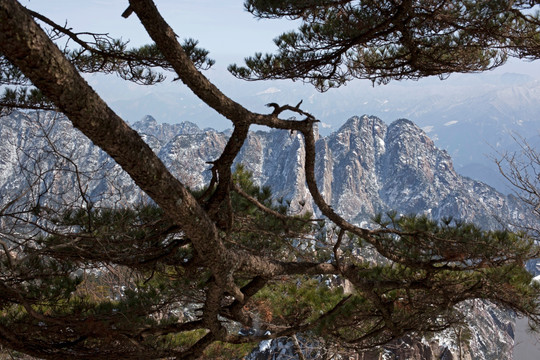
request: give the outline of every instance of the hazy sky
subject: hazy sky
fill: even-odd
[[[200,45],[210,51],[211,56],[218,61],[217,68],[224,68],[228,62],[239,62],[245,57],[257,51],[271,51],[273,47],[272,39],[282,32],[295,29],[295,23],[287,20],[257,20],[249,13],[244,10],[242,0],[156,0],[155,2],[165,18],[181,38],[194,38],[200,40]],[[128,0],[20,0],[22,4],[41,12],[61,24],[67,23],[75,31],[96,31],[109,33],[113,36],[131,40],[135,46],[151,41],[134,14],[126,20],[120,16],[127,6]],[[515,71],[521,67],[522,72],[536,72],[540,65],[527,66],[520,62],[518,67],[514,66],[508,69]]]
[[[216,66],[204,73],[229,95],[237,96],[273,86],[274,83],[248,83],[235,79],[225,71],[227,65],[234,62],[241,63],[243,58],[259,51],[266,52],[274,50],[272,39],[281,33],[295,28],[295,23],[287,20],[257,20],[243,9],[243,0],[155,0],[158,8],[180,38],[196,38],[200,46],[210,51],[210,57],[217,61]],[[88,31],[108,33],[112,36],[130,40],[134,46],[149,43],[150,40],[134,13],[127,20],[120,16],[128,5],[128,0],[19,0],[23,4],[49,17],[60,24],[66,23],[76,32]],[[88,81],[108,102],[140,97],[148,93],[169,92],[188,92],[181,84],[168,81],[164,84],[156,87],[145,87],[123,82],[114,76],[87,76]],[[514,72],[527,74],[540,79],[540,61],[529,63],[515,60],[495,72]],[[371,91],[370,83],[365,81],[347,88],[362,86],[363,92]],[[403,82],[398,84],[392,82],[390,86],[419,86],[414,82]],[[420,81],[420,84],[434,84],[432,79]],[[437,86],[448,86],[449,81],[442,81]],[[467,81],[468,77],[459,77],[460,82]]]
[[[199,46],[210,51],[210,58],[216,60],[215,66],[204,74],[220,85],[236,80],[226,70],[227,65],[242,62],[244,57],[251,55],[258,51],[267,52],[275,48],[272,39],[281,33],[295,28],[294,22],[283,20],[258,20],[244,10],[243,0],[155,0],[156,5],[166,20],[173,28],[180,38],[193,38],[199,40]],[[24,5],[47,16],[60,24],[66,24],[76,32],[90,31],[108,33],[112,36],[128,40],[135,46],[149,43],[150,39],[134,13],[127,20],[120,16],[129,4],[127,0],[18,0]],[[152,89],[124,83],[125,91],[118,91],[112,88],[120,85],[118,78],[110,77],[106,80],[100,76],[86,77],[105,99],[111,101],[132,96],[137,96],[152,91],[173,91],[178,84],[172,85],[168,82]]]
[[[238,62],[245,56],[261,50],[271,50],[273,44],[272,39],[283,31],[295,29],[294,22],[282,20],[257,20],[249,13],[245,11],[241,0],[156,0],[155,2],[163,16],[181,38],[195,38],[199,40],[201,46],[209,50],[216,59],[234,59]],[[92,31],[107,32],[114,36],[130,39],[135,46],[151,41],[134,13],[126,20],[119,15],[127,8],[128,1],[122,0],[90,0],[86,1],[78,0],[20,0],[23,4],[46,15],[61,24],[67,20],[69,25],[76,31]]]

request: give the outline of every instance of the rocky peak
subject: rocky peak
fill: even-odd
[[[188,121],[176,124],[160,123],[150,115],[147,115],[142,119],[133,124],[132,128],[141,134],[149,135],[155,137],[163,145],[172,140],[176,135],[183,134],[195,134],[203,132],[196,124]]]
[[[389,126],[385,140],[386,146],[386,151],[378,164],[382,182],[380,193],[382,199],[405,213],[422,211],[431,214],[431,208],[440,205],[441,201],[450,200],[451,189],[462,184],[463,180],[454,170],[451,158],[446,152],[436,148],[432,140],[426,135],[424,131],[408,120],[401,119],[394,122]]]
[[[359,117],[352,117],[336,132],[319,140],[317,148],[317,160],[316,169],[321,190],[327,201],[338,207],[347,218],[354,219],[360,214],[373,214],[382,206],[378,198],[378,191],[380,184],[377,174],[377,163],[386,150],[385,137],[387,127],[379,118],[365,116]]]
[[[138,129],[136,128],[147,127],[145,128],[152,127],[156,127],[158,126],[158,122],[157,121],[153,116],[149,115],[145,115],[142,119],[136,122],[133,126],[133,128]]]
[[[228,137],[224,134],[214,130],[202,132],[178,134],[160,149],[158,155],[171,172],[189,187],[194,189],[201,188],[210,182],[211,175],[209,162],[213,161],[219,157],[225,147]]]

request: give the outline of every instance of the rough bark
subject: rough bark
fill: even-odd
[[[231,270],[238,267],[238,257],[228,252],[219,238],[216,226],[189,191],[170,173],[139,135],[117,116],[87,83],[18,2],[11,0],[2,0],[0,11],[0,36],[1,50],[10,61],[22,70],[33,83],[72,121],[73,125],[111,156],[133,179],[137,185],[151,197],[182,229],[192,241],[200,259],[212,269],[214,274],[223,287],[230,281],[227,277]],[[241,296],[240,292],[230,289],[237,296]]]

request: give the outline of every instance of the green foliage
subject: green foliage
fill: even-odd
[[[435,266],[454,266],[464,268],[490,266],[508,263],[522,264],[528,259],[535,256],[539,250],[533,239],[524,234],[514,233],[507,231],[486,231],[473,224],[465,223],[449,218],[442,219],[439,223],[424,216],[404,216],[398,217],[396,213],[389,213],[386,218],[379,214],[372,219],[384,230],[377,234],[377,241],[385,248],[385,252],[392,253],[398,257]]]
[[[240,194],[232,193],[231,200],[234,217],[233,227],[231,231],[231,238],[236,245],[248,247],[263,255],[271,255],[283,259],[294,256],[295,250],[292,244],[293,240],[309,236],[314,229],[311,220],[312,214],[308,212],[298,216],[285,217],[290,206],[281,199],[276,202],[269,187],[260,188],[253,183],[252,174],[239,164],[234,173],[233,178],[240,188],[249,196],[255,199],[266,208],[283,216],[279,217],[262,210]]]
[[[14,66],[0,53],[0,85],[11,85],[13,86],[28,85],[28,81],[22,72],[18,68]]]
[[[164,58],[161,52],[155,44],[145,45],[138,48],[128,48],[128,41],[106,37],[100,37],[90,46],[84,46],[67,52],[68,59],[77,67],[79,71],[86,73],[115,73],[123,79],[142,85],[152,85],[164,81],[165,77],[162,73],[154,71],[153,68],[158,68],[162,70],[172,70],[171,66]],[[207,57],[208,51],[197,47],[198,42],[193,39],[186,39],[182,45],[183,49],[197,67],[203,69],[209,69],[215,62]]]
[[[192,346],[199,340],[208,332],[203,329],[196,329],[198,330],[188,331],[181,334],[169,335],[160,341],[164,342],[163,346],[170,347],[177,347],[188,348]]]
[[[214,279],[205,267],[191,267],[193,253],[190,241],[184,237],[180,228],[171,222],[160,208],[153,205],[143,205],[130,208],[100,208],[88,203],[87,206],[64,211],[48,219],[56,230],[38,237],[24,249],[25,257],[18,261],[15,268],[3,267],[4,277],[9,276],[10,283],[0,298],[0,326],[11,327],[21,331],[38,342],[72,342],[83,349],[97,349],[107,346],[107,338],[117,332],[141,337],[141,344],[154,348],[158,353],[167,349],[186,350],[203,339],[207,331],[202,324],[186,330],[174,330],[175,326],[183,321],[182,306],[195,306],[192,316],[198,313],[196,309],[204,304],[206,288]],[[292,238],[312,232],[310,214],[288,218],[270,215],[241,195],[234,193],[231,199],[235,223],[230,232],[230,248],[251,249],[256,254],[271,254],[279,258],[289,258]],[[299,288],[291,281],[287,286],[288,292],[282,294],[284,301],[276,299],[275,307],[296,302],[295,307],[274,311],[264,298],[266,292],[253,299],[258,305],[250,310],[268,318],[275,311],[288,311],[281,317],[313,319],[337,298],[329,288],[305,278]],[[288,212],[287,205],[275,201],[269,188],[260,188],[254,185],[251,174],[239,165],[233,178],[245,192],[269,209],[282,216]],[[231,344],[224,342],[216,342],[205,350],[206,357],[218,358],[242,357],[253,347],[253,343]],[[165,329],[162,334],[149,333],[142,336],[146,329]],[[47,329],[50,335],[43,336],[42,329]],[[34,217],[43,213],[35,208]],[[85,334],[83,341],[74,334]],[[236,281],[246,284],[241,275]],[[306,309],[313,313],[307,317]]]
[[[292,326],[311,322],[317,320],[320,316],[333,308],[343,297],[343,293],[340,287],[332,287],[324,281],[305,277],[290,277],[277,282],[273,282],[269,284],[258,293],[253,299],[254,308],[265,308],[264,316],[263,320],[287,326]]]
[[[17,87],[19,88],[12,89],[8,88],[4,89],[4,93],[0,97],[0,114],[5,114],[5,112],[15,109],[21,108],[26,109],[49,110],[54,110],[55,108],[53,104],[45,98],[39,89],[23,87]]]
[[[190,248],[182,247],[186,241],[181,235],[174,233],[179,230],[163,214],[162,210],[152,204],[138,207],[119,209],[95,208],[83,208],[65,211],[61,216],[51,219],[55,224],[68,230],[68,233],[55,234],[37,239],[38,243],[46,254],[58,258],[65,259],[101,262],[107,262],[130,266],[151,268],[159,261],[171,262],[184,261],[190,257]],[[73,242],[65,245],[68,239]]]
[[[128,48],[129,41],[113,38],[106,34],[88,33],[74,33],[72,29],[57,24],[40,14],[32,12],[33,15],[43,21],[45,25],[50,27],[56,41],[60,44],[65,37],[71,40],[64,43],[63,52],[70,62],[82,73],[97,73],[116,74],[123,79],[141,85],[152,85],[163,82],[166,78],[162,71],[171,71],[172,67],[155,44],[150,44],[135,48]],[[0,110],[4,112],[16,109],[55,110],[54,104],[44,97],[40,90],[32,87],[31,83],[19,69],[15,67],[0,53],[0,85],[7,85],[16,86],[16,88],[6,88],[0,98]],[[198,69],[207,70],[216,62],[208,57],[209,52],[197,46],[199,41],[190,38],[181,43],[186,54]],[[77,44],[73,49],[66,44]]]
[[[237,359],[242,359],[257,346],[257,342],[253,342],[241,344],[232,344],[224,342],[215,342],[206,349],[204,353],[204,357],[210,359],[222,360]]]
[[[246,0],[245,8],[258,18],[289,18],[303,21],[297,31],[284,33],[275,39],[278,53],[264,55],[260,53],[246,59],[246,67],[232,65],[229,69],[235,76],[245,79],[290,79],[310,82],[321,91],[339,86],[354,78],[367,79],[380,83],[386,83],[391,80],[414,79],[435,75],[443,77],[455,72],[475,72],[488,70],[504,63],[509,56],[524,57],[537,57],[540,40],[538,33],[539,14],[530,11],[536,4],[528,1],[489,1],[467,0],[442,3],[430,1],[404,2],[365,1],[259,0]]]

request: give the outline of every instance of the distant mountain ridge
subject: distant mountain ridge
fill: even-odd
[[[424,131],[408,120],[402,119],[387,125],[375,116],[351,117],[339,130],[325,137],[319,137],[316,146],[317,157],[316,172],[320,189],[325,198],[333,207],[347,218],[357,222],[363,221],[374,213],[395,210],[405,214],[414,213],[423,213],[435,218],[452,216],[467,221],[475,221],[488,226],[497,226],[500,220],[507,223],[519,221],[517,217],[509,214],[519,214],[520,206],[513,197],[504,196],[489,186],[461,176],[455,170],[448,152],[438,149]],[[284,131],[258,131],[250,134],[237,159],[237,163],[241,163],[252,172],[256,184],[271,186],[277,197],[284,197],[299,211],[300,204],[308,199],[308,209],[313,210],[303,175],[304,151],[301,135]],[[194,124],[189,124],[189,134],[181,130],[174,137],[172,133],[153,146],[155,150],[170,169],[189,186],[195,188],[204,186],[210,179],[209,162],[217,158],[226,144],[228,134],[211,130],[197,131]],[[146,118],[143,122],[134,123],[134,128],[147,136],[155,136],[157,123]]]
[[[264,104],[271,102],[282,104],[304,100],[304,108],[321,120],[321,133],[326,136],[338,130],[343,120],[359,113],[373,114],[390,121],[403,117],[413,121],[426,132],[439,148],[447,150],[452,157],[456,169],[459,173],[488,183],[502,192],[509,192],[490,157],[498,151],[510,151],[516,148],[511,133],[526,137],[540,137],[540,104],[537,100],[540,95],[540,82],[527,75],[509,73],[480,75],[454,75],[442,83],[437,79],[425,79],[420,82],[394,82],[387,85],[374,87],[362,82],[353,82],[344,88],[334,89],[323,94],[316,92],[313,88],[296,84],[270,83],[243,83],[240,90],[236,87],[228,88],[239,102],[250,105],[256,111],[265,112]],[[185,94],[180,95],[171,93],[157,94],[152,93],[138,99],[114,103],[113,107],[125,118],[133,121],[139,118],[141,113],[149,113],[166,122],[176,122],[195,119],[201,124],[210,124],[214,126],[229,126],[225,120],[203,104],[198,98]]]

